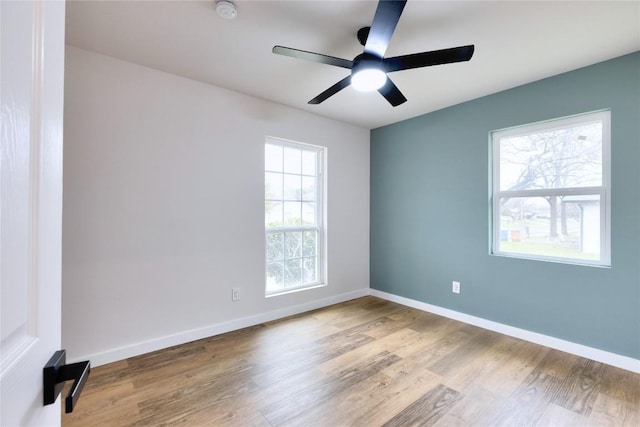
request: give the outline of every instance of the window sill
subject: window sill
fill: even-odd
[[[280,291],[271,293],[265,294],[265,298],[268,298],[280,296],[293,293],[315,289],[327,286],[326,282],[313,285],[301,287],[290,289]]]
[[[488,255],[498,257],[516,259],[530,261],[550,262],[551,263],[562,264],[583,267],[591,267],[611,269],[610,263],[606,263],[601,261],[597,262],[589,262],[577,259],[569,259],[550,257],[539,256],[515,253],[492,252]]]

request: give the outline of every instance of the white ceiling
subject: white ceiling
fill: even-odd
[[[371,24],[377,1],[297,1],[237,0],[239,15],[235,20],[224,20],[215,13],[215,1],[73,1],[67,2],[67,43],[74,46],[354,124],[367,128],[376,128],[509,88],[640,50],[640,1],[408,1],[385,56],[395,56],[475,43],[475,53],[471,61],[391,73],[391,78],[409,100],[394,109],[377,93],[359,93],[349,87],[319,105],[308,105],[307,101],[349,74],[348,70],[273,54],[272,46],[279,45],[350,59],[363,51],[355,36],[358,29]]]

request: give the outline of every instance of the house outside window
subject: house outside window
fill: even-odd
[[[326,271],[324,252],[325,244],[324,219],[324,168],[325,148],[267,137],[265,145],[265,230],[266,252],[266,295],[270,296],[318,286],[324,284]]]
[[[610,111],[606,110],[496,131],[490,134],[492,150],[492,254],[533,259],[610,267]]]

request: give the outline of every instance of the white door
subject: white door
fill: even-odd
[[[1,308],[0,339],[0,425],[4,427],[19,426],[60,426],[60,399],[53,405],[43,406],[42,368],[61,344],[61,225],[62,203],[62,138],[64,66],[64,1],[14,1],[0,0],[0,95],[1,111],[0,212],[0,304]]]

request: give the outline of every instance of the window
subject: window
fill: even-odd
[[[323,183],[323,166],[324,148],[268,138],[265,145],[265,224],[266,246],[266,296],[273,295],[304,288],[314,287],[323,283],[324,276]]]
[[[610,111],[603,111],[491,132],[493,160],[492,223],[492,254],[581,264],[610,265],[609,232],[610,204],[609,199]]]

